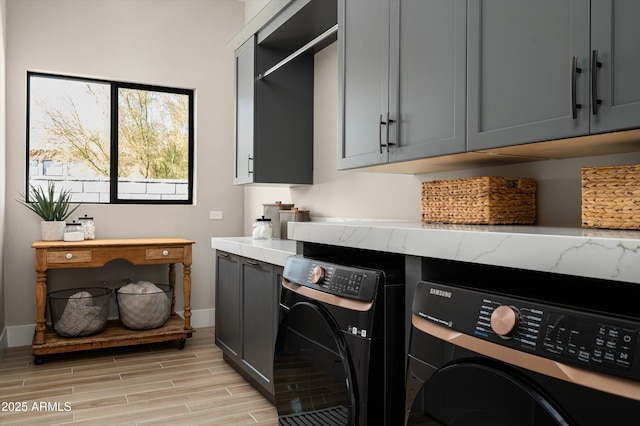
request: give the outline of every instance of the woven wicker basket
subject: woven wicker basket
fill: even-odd
[[[536,214],[536,181],[532,178],[510,178],[494,176],[431,181],[422,183],[422,220],[428,222],[464,224],[531,224],[535,222]]]
[[[631,165],[627,166],[582,167],[582,226],[588,228],[602,228],[640,230],[640,165]]]

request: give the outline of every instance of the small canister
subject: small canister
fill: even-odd
[[[66,223],[63,236],[64,241],[84,241],[84,233],[82,229],[82,225],[79,223],[74,221],[71,223]]]
[[[277,200],[274,204],[263,204],[263,213],[266,218],[270,218],[272,222],[273,230],[273,238],[281,238],[280,223],[280,210],[288,210],[293,208],[295,204],[284,204]]]
[[[256,219],[254,224],[252,233],[253,239],[262,240],[271,239],[273,235],[273,227],[270,218],[265,218],[265,215],[260,218]]]
[[[281,239],[288,239],[288,222],[305,222],[310,220],[310,210],[301,210],[297,208],[294,208],[290,210],[281,210],[280,213]]]
[[[84,217],[77,218],[81,225],[84,235],[84,239],[91,240],[95,239],[95,226],[94,222],[93,217],[88,217],[85,213]]]

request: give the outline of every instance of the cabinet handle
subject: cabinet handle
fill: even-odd
[[[592,114],[597,116],[599,107],[603,103],[598,97],[597,82],[598,84],[598,69],[602,67],[602,63],[598,61],[598,49],[592,50],[591,65],[591,93],[592,97],[591,101],[592,107]]]
[[[380,153],[381,155],[383,151],[382,149],[384,145],[383,146],[382,139],[382,126],[387,124],[383,120],[383,116],[384,115],[380,114],[379,119],[379,147]]]
[[[380,114],[379,122],[380,120],[379,129],[379,142],[380,154],[384,153],[382,147],[386,147],[387,152],[389,152],[389,147],[395,145],[395,143],[389,142],[390,131],[390,127],[391,123],[395,123],[395,120],[389,119],[389,114],[387,111],[387,117],[386,121],[383,121],[383,116],[384,115]],[[383,143],[382,138],[382,125],[386,126],[386,143]]]
[[[228,258],[231,256],[229,254],[225,253],[219,253],[220,258],[221,257]]]
[[[251,265],[254,266],[259,266],[259,263],[254,261],[248,260],[246,262]]]
[[[163,256],[167,256],[169,255],[169,251],[168,250],[164,250],[162,253]]]
[[[65,257],[69,260],[73,258],[73,254],[71,253],[67,253]]]
[[[572,82],[571,93],[572,113],[572,117],[574,120],[577,119],[577,110],[581,108],[581,104],[578,104],[576,95],[577,87],[577,74],[581,73],[581,68],[578,67],[578,57],[574,55],[572,62]]]
[[[253,172],[253,170],[251,170],[251,161],[253,161],[253,156],[252,158],[251,154],[248,154],[248,174],[252,174]]]

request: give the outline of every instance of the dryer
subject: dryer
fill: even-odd
[[[403,419],[405,345],[404,340],[404,301],[403,264],[400,257],[397,262],[388,262],[389,257],[367,253],[357,257],[332,250],[331,260],[298,256],[289,257],[284,268],[280,302],[280,319],[274,357],[274,390],[280,425],[369,425],[374,424],[394,426],[402,423]]]
[[[637,307],[640,300],[640,285],[628,283],[464,264],[451,265],[455,271],[440,264],[425,268],[435,272],[432,278],[418,282],[413,302],[407,373],[406,425],[536,425],[620,426],[640,424],[640,311]],[[446,271],[452,272],[450,281]]]

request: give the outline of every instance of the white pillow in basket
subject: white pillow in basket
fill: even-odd
[[[149,329],[162,326],[168,318],[170,311],[171,300],[164,292],[153,283],[146,281],[138,281],[140,282],[127,284],[118,290],[118,304],[120,319],[123,324],[128,327],[134,329]]]

